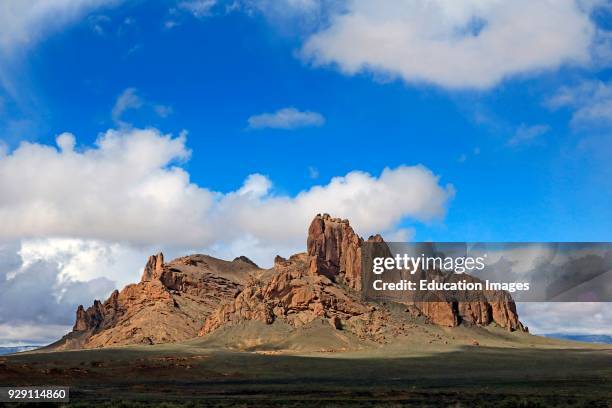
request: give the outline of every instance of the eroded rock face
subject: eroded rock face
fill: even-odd
[[[527,329],[519,320],[514,301],[508,295],[506,299],[497,301],[491,304],[492,314],[492,321],[503,327],[507,328],[511,330],[527,331]]]
[[[328,214],[316,216],[311,223],[308,231],[307,246],[307,253],[310,257],[310,272],[321,274],[333,279],[340,277],[348,287],[357,290],[361,290],[361,247],[363,240],[354,231],[346,219],[333,218]]]
[[[512,300],[497,300],[490,303],[485,301],[473,302],[414,302],[415,309],[409,310],[413,315],[421,313],[429,319],[432,323],[443,326],[450,327],[455,327],[462,323],[471,324],[481,326],[486,326],[493,323],[510,331],[528,331],[519,320],[515,305]]]
[[[85,310],[82,305],[79,306],[76,313],[76,319],[75,323],[73,327],[73,331],[85,331],[91,328],[97,327],[103,322],[104,318],[103,310],[102,305],[100,301],[95,300],[93,306]]]
[[[162,253],[149,257],[144,269],[141,282],[126,286],[122,291],[114,291],[105,302],[95,301],[93,305],[85,310],[81,305],[76,311],[76,321],[72,331],[52,347],[57,349],[90,348],[130,344],[154,344],[180,341],[196,337],[208,315],[222,303],[234,298],[242,289],[244,283],[251,273],[256,274],[261,270],[255,265],[242,259],[229,262],[202,255],[196,255],[180,258],[165,265]]]
[[[385,322],[389,320],[388,314],[365,304],[354,294],[343,290],[325,275],[330,271],[329,266],[325,265],[325,271],[320,272],[311,270],[313,257],[307,254],[297,254],[287,260],[278,256],[275,260],[275,275],[267,282],[252,280],[242,292],[232,301],[222,306],[208,317],[200,333],[201,337],[225,325],[234,325],[246,320],[257,320],[270,324],[279,319],[295,327],[300,327],[318,319],[326,319],[337,329],[346,329],[363,338],[374,339],[381,338],[388,326]]]
[[[309,227],[307,242],[307,253],[296,255],[287,260],[279,256],[275,258],[273,278],[267,282],[250,282],[247,287],[237,298],[222,306],[207,319],[200,333],[205,335],[225,325],[233,325],[245,320],[256,320],[271,323],[279,319],[296,327],[309,323],[316,319],[328,319],[333,327],[346,328],[359,335],[373,339],[380,338],[385,330],[392,330],[396,322],[392,322],[383,307],[373,314],[370,306],[361,301],[357,293],[362,287],[361,262],[363,239],[358,236],[350,226],[349,221],[323,214],[315,217]],[[432,323],[443,326],[454,327],[462,323],[485,325],[495,323],[510,330],[525,330],[518,319],[515,306],[510,296],[495,295],[496,302],[447,302],[433,293],[428,301],[410,302],[409,313],[416,316],[424,316]],[[380,235],[370,236],[367,242],[385,242]]]
[[[161,252],[156,255],[150,256],[145,266],[141,279],[141,281],[150,281],[154,279],[159,278],[163,270],[164,260],[163,254]]]

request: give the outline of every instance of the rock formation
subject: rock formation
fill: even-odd
[[[303,253],[292,256],[288,261],[278,256],[275,261],[274,273],[269,281],[252,280],[238,296],[212,313],[206,321],[200,333],[203,336],[223,326],[234,325],[246,320],[257,320],[270,324],[278,320],[297,328],[319,319],[326,319],[335,329],[345,328],[362,338],[380,339],[391,326],[384,324],[389,318],[388,313],[363,303],[356,294],[344,290],[325,275],[331,271],[327,263],[322,271],[312,271],[313,257]]]
[[[317,319],[328,319],[333,327],[347,329],[359,336],[379,340],[401,325],[392,319],[385,309],[364,303],[357,292],[362,288],[362,266],[361,261],[363,240],[354,232],[348,221],[324,214],[315,216],[308,230],[307,253],[295,255],[288,260],[277,256],[275,261],[273,278],[267,282],[251,281],[243,292],[211,314],[199,334],[204,336],[223,326],[234,325],[246,320],[258,320],[270,324],[278,319],[295,327],[307,324]],[[457,302],[435,301],[436,294],[432,293],[433,298],[427,301],[409,302],[407,310],[413,315],[423,315],[431,322],[438,325],[453,327],[463,323],[485,325],[494,323],[509,330],[525,330],[518,319],[514,303],[509,295],[498,297],[496,302]],[[384,242],[380,234],[369,238],[368,242]]]
[[[162,253],[149,257],[144,269],[141,280],[138,284],[130,284],[120,291],[115,290],[105,302],[96,301],[88,308],[78,307],[73,331],[50,347],[56,349],[89,348],[131,344],[152,344],[181,341],[197,336],[206,318],[219,304],[234,298],[242,289],[250,273],[254,276],[263,273],[261,269],[246,257],[241,257],[232,262],[223,261],[203,255],[196,255],[180,258],[165,265]]]
[[[383,342],[405,332],[406,317],[425,319],[436,325],[452,327],[462,324],[485,326],[494,323],[509,330],[526,330],[519,321],[515,305],[508,293],[500,292],[491,300],[448,302],[432,291],[426,301],[403,302],[403,318],[385,304],[363,301],[361,290],[364,282],[361,263],[365,243],[384,243],[383,238],[378,234],[365,241],[354,232],[348,221],[324,215],[316,215],[308,230],[307,252],[294,255],[287,259],[277,256],[271,269],[263,270],[243,255],[229,262],[203,255],[192,255],[165,263],[162,253],[149,257],[139,283],[126,286],[123,290],[113,292],[105,302],[96,301],[88,309],[78,306],[73,331],[50,347],[56,349],[88,348],[130,344],[153,344],[186,340],[198,335],[205,336],[223,327],[232,327],[247,321],[257,321],[266,323],[283,322],[297,329],[316,321],[327,321],[333,329],[351,331],[357,338]],[[380,250],[390,251],[386,245]]]
[[[316,216],[312,222],[308,231],[307,248],[310,258],[310,273],[319,273],[334,279],[338,279],[352,289],[357,290],[362,290],[362,271],[361,254],[364,241],[354,231],[350,226],[348,220],[342,220],[325,214]],[[507,293],[501,292],[490,294],[491,302],[482,300],[471,302],[438,302],[433,299],[414,303],[416,307],[415,311],[428,317],[431,322],[439,325],[453,327],[463,322],[484,326],[494,323],[509,330],[525,330],[518,318],[515,305],[512,299]],[[384,243],[383,238],[378,234],[369,238],[367,242]],[[476,279],[466,274],[461,278]],[[437,295],[432,293],[433,298]]]
[[[340,277],[348,287],[357,290],[361,290],[361,246],[363,241],[353,230],[346,219],[331,218],[327,213],[322,216],[318,214],[311,223],[308,231],[307,246],[307,253],[310,258],[310,269],[312,273],[317,273],[332,278]]]
[[[141,279],[142,282],[154,280],[159,278],[163,271],[164,260],[163,253],[161,252],[156,255],[150,256],[145,266]]]

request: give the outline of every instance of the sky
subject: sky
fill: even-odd
[[[612,241],[612,7],[602,0],[385,0],[380,2],[311,0],[4,0],[0,5],[0,303],[0,344],[41,343],[61,336],[73,323],[75,308],[138,279],[147,256],[162,250],[168,258],[199,251],[230,259],[243,254],[268,267],[276,253],[286,256],[304,249],[308,222],[320,211],[348,219],[361,236],[380,232],[389,240],[499,242]],[[612,315],[607,304],[552,305],[520,304],[521,316],[535,332],[612,332]],[[582,323],[568,323],[569,313]]]

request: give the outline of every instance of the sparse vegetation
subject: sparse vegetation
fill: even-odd
[[[547,339],[493,329],[449,329],[444,337],[455,341],[447,345],[431,344],[407,337],[388,345],[341,353],[282,351],[264,352],[256,347],[249,352],[224,350],[202,339],[175,344],[49,353],[28,353],[5,357],[4,368],[0,372],[0,383],[16,385],[53,384],[71,386],[71,407],[190,407],[194,406],[219,407],[340,407],[355,406],[378,407],[414,406],[437,407],[609,407],[612,400],[612,350],[603,346],[591,346]],[[424,325],[425,335],[437,336],[442,328]],[[477,338],[481,346],[467,346],[468,336]]]

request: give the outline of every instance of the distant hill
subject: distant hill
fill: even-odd
[[[0,355],[4,355],[16,353],[26,351],[33,350],[38,348],[42,346],[17,346],[15,347],[0,347]]]
[[[608,335],[577,335],[558,333],[552,333],[543,335],[546,337],[565,340],[579,341],[582,342],[595,343],[612,344],[612,336]]]

